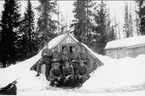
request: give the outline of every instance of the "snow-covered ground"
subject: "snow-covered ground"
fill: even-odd
[[[49,82],[46,80],[44,75],[42,73],[40,77],[36,77],[36,72],[32,71],[30,71],[31,66],[41,57],[39,52],[39,54],[29,59],[22,62],[18,62],[16,65],[12,65],[9,67],[4,69],[0,69],[0,87],[4,87],[5,86],[10,82],[11,82],[19,77],[17,86],[18,88],[18,94],[23,96],[30,95],[50,95],[48,94],[57,95],[67,95],[71,96],[73,95],[80,96],[84,95],[111,96],[141,96],[145,95],[145,74],[144,76],[145,70],[145,66],[144,61],[145,55],[140,55],[137,57],[133,59],[133,58],[128,57],[121,59],[113,59],[106,56],[102,56],[95,53],[92,53],[96,56],[104,63],[104,65],[98,68],[98,69],[91,73],[91,78],[83,84],[82,88],[78,89],[70,89],[66,90],[66,89],[53,88],[49,86]]]
[[[90,91],[103,90],[114,90],[118,89],[135,90],[137,86],[138,87],[143,88],[145,87],[145,75],[144,77],[145,69],[145,64],[143,63],[145,56],[145,55],[140,55],[136,58],[134,59],[127,57],[122,59],[116,60],[118,59],[112,59],[108,57],[104,57],[100,56],[100,60],[104,62],[105,65],[99,68],[94,72],[91,74],[91,78],[83,85],[83,89],[92,90]]]

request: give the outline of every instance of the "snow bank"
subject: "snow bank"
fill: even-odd
[[[42,74],[38,77],[36,77],[36,72],[33,71],[31,72],[26,73],[26,75],[21,77],[18,81],[17,88],[18,88],[18,92],[23,92],[31,90],[42,90],[47,88],[48,86],[49,88],[49,83],[51,82],[48,82],[43,74]]]
[[[41,51],[40,53],[33,57],[29,59],[19,63],[15,65],[12,65],[6,68],[0,70],[0,88],[1,88],[7,85],[11,82],[17,79],[18,78],[20,78],[16,81],[18,82],[17,84],[18,92],[22,92],[30,90],[39,90],[44,89],[49,86],[49,82],[48,82],[43,74],[42,73],[40,77],[36,77],[36,72],[34,71],[30,71],[30,69],[33,65],[34,64],[38,61],[41,55],[40,56]]]
[[[41,55],[40,56],[41,50],[37,55],[33,57],[22,62],[17,63],[16,65],[12,65],[6,68],[0,70],[0,88],[5,86],[11,82],[17,79],[18,78],[23,78],[23,76],[25,76],[29,74],[30,70],[30,69],[39,59]]]
[[[111,89],[122,88],[128,86],[136,86],[145,83],[145,75],[144,77],[145,69],[145,64],[143,63],[145,56],[145,55],[139,55],[137,58],[133,59],[129,57],[124,58],[119,60],[113,59],[106,57],[104,58],[108,58],[103,60],[105,61],[102,61],[105,65],[101,67],[91,74],[91,78],[83,84],[82,90],[83,89],[91,90],[95,91],[101,89]],[[102,56],[101,58],[103,58]]]
[[[108,42],[105,48],[105,49],[114,48],[119,48],[131,46],[141,44],[145,44],[145,36],[136,36],[134,37],[126,38],[118,40],[115,40]],[[132,43],[132,41],[133,41],[133,42]]]

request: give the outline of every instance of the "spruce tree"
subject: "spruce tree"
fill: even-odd
[[[124,24],[123,29],[124,27],[124,33],[125,37],[124,35],[125,38],[130,37],[134,36],[133,35],[133,31],[132,24],[133,24],[132,20],[131,11],[129,14],[128,5],[129,4],[125,3],[125,13]]]
[[[137,12],[139,19],[140,23],[139,21],[139,30],[141,34],[141,35],[145,35],[145,9],[144,0],[135,0],[138,6],[138,11]]]
[[[6,67],[6,64],[10,62],[11,60],[14,64],[16,58],[15,58],[17,51],[16,53],[18,39],[19,38],[18,35],[19,28],[20,22],[20,16],[18,8],[19,10],[19,2],[16,0],[5,0],[4,7],[4,11],[2,11],[2,15],[1,26],[2,29],[1,34],[2,38],[1,39],[0,49],[1,59],[2,62],[4,67]]]
[[[32,8],[32,4],[31,4],[30,0],[28,0],[27,3],[27,5],[26,10],[24,14],[24,18],[22,22],[23,26],[24,36],[23,37],[25,38],[22,38],[26,40],[24,44],[25,44],[26,47],[28,52],[31,53],[33,51],[32,44],[33,40],[32,36],[34,33],[33,34],[34,30],[34,13]]]
[[[103,54],[105,54],[105,50],[104,49],[106,45],[106,44],[108,41],[108,33],[106,29],[107,28],[106,21],[107,23],[107,19],[106,19],[108,15],[107,13],[106,4],[102,1],[104,0],[102,0],[100,4],[95,7],[95,13],[93,14],[95,23],[96,23],[94,27],[93,28],[93,29],[95,33],[93,37],[94,37],[95,41],[96,48],[95,48],[98,53],[99,54],[105,55]]]
[[[92,15],[92,11],[89,9],[94,5],[91,0],[83,0],[85,1],[80,0],[76,0],[74,3],[74,7],[75,7],[73,11],[75,19],[74,21],[73,19],[73,24],[71,24],[71,27],[75,28],[74,29],[73,34],[74,32],[75,37],[81,42],[86,43],[84,44],[89,44],[88,42],[90,38],[89,37],[90,31],[91,33],[91,28],[92,24],[91,23],[90,16]]]
[[[129,37],[130,36],[129,27],[129,17],[128,6],[126,2],[125,4],[125,13],[124,26],[123,25],[124,30],[124,34],[125,36],[123,37]]]
[[[53,38],[53,37],[57,35],[53,32],[57,29],[56,25],[58,22],[54,20],[52,20],[52,14],[55,15],[53,14],[57,14],[56,7],[56,1],[46,0],[37,0],[40,2],[40,6],[37,8],[40,14],[40,17],[38,19],[38,23],[37,21],[38,27],[38,31],[41,32],[42,32],[43,38],[43,42],[47,42]]]
[[[133,37],[134,34],[133,25],[132,13],[130,11],[129,16],[129,24],[130,26],[129,27],[130,37]]]
[[[116,39],[115,27],[118,25],[113,25],[112,22],[111,18],[108,16],[110,15],[106,16],[109,18],[107,19],[106,20],[107,23],[106,24],[107,29],[106,27],[107,37],[108,38],[107,42],[111,41]]]

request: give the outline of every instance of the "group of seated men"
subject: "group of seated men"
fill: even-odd
[[[79,82],[79,86],[84,83],[87,79],[89,79],[88,67],[87,66],[88,62],[88,58],[85,52],[85,50],[82,50],[82,52],[78,52],[76,48],[74,47],[73,46],[71,54],[70,51],[69,53],[67,47],[64,48],[61,54],[60,52],[59,52],[57,47],[56,47],[52,50],[48,49],[47,45],[43,50],[41,56],[42,54],[42,58],[39,61],[37,65],[37,72],[38,72],[36,76],[39,76],[39,74],[41,67],[42,64],[46,64],[46,68],[45,75],[47,80],[50,80],[51,83],[49,84],[52,86],[57,86],[59,83],[60,82],[64,84],[69,86],[71,83],[69,82],[75,81]]]

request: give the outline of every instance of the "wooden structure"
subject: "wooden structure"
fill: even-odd
[[[123,58],[127,56],[134,58],[141,54],[145,54],[145,36],[135,36],[137,37],[132,37],[119,40],[115,40],[107,43],[105,50],[106,50],[106,55],[112,58],[114,58],[118,59]]]

